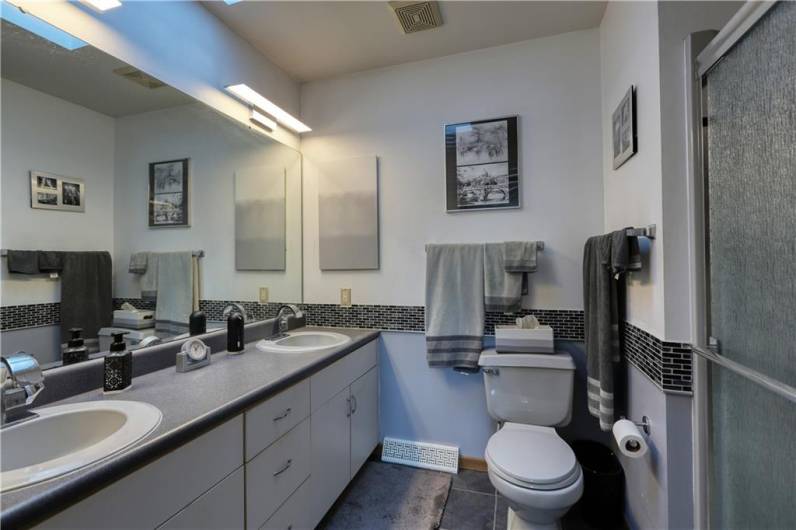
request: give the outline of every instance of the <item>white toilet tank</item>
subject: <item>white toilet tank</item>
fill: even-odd
[[[550,427],[563,426],[569,423],[571,416],[575,363],[568,353],[546,354],[499,354],[492,350],[482,352],[479,362],[484,374],[487,406],[490,415],[498,421]]]

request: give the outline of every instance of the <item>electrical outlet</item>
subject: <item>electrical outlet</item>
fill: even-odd
[[[259,290],[259,302],[263,304],[265,304],[269,302],[269,291],[268,287],[260,287]]]
[[[351,296],[351,288],[342,288],[340,294],[340,305],[345,307],[349,307],[352,305]]]

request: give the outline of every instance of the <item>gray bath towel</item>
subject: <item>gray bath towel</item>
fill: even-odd
[[[98,252],[64,252],[61,285],[60,321],[62,343],[69,337],[68,329],[76,327],[83,328],[83,336],[87,339],[97,339],[99,328],[111,326],[113,309],[112,296],[112,263],[110,254],[106,251]]]
[[[157,330],[177,333],[181,333],[187,330],[189,315],[198,308],[198,301],[196,297],[198,290],[194,284],[199,281],[196,275],[195,259],[190,251],[180,252],[158,253],[157,258],[158,275],[157,280],[157,300],[155,316]]]
[[[64,253],[57,251],[38,251],[38,264],[40,272],[44,273],[53,272],[58,272],[62,271],[63,267]]]
[[[149,257],[150,252],[136,252],[131,254],[129,268],[129,272],[133,274],[145,274],[147,270]]]
[[[482,346],[484,319],[484,246],[480,244],[450,244],[446,245],[427,245],[425,326],[427,346],[427,359],[429,366],[442,366],[463,369],[476,370]]]
[[[625,279],[622,275],[627,271],[640,269],[641,264],[637,241],[628,241],[625,231],[621,230],[606,235],[590,237],[584,246],[583,269],[584,307],[585,313],[585,336],[587,359],[587,384],[588,406],[590,413],[599,419],[602,431],[610,431],[615,420],[615,411],[618,394],[624,393],[625,389],[617,386],[622,383],[621,340],[620,327],[623,323]]]
[[[537,254],[538,246],[536,241],[510,241],[503,243],[504,255],[504,266],[506,272],[515,272],[532,273],[536,271],[537,265]]]
[[[484,303],[486,311],[513,313],[521,310],[523,279],[524,272],[507,272],[505,260],[505,243],[485,243],[484,248]]]
[[[38,262],[38,251],[32,250],[9,250],[7,252],[7,265],[9,273],[24,274],[39,274],[40,272]]]
[[[156,300],[158,291],[159,255],[160,254],[147,252],[147,264],[146,269],[141,275],[140,285],[141,289],[141,298],[147,300]]]

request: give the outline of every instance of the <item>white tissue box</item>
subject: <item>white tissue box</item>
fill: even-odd
[[[114,310],[113,315],[113,326],[135,329],[143,329],[150,328],[155,326],[154,311],[148,310],[139,310],[135,311],[121,310]]]
[[[553,329],[549,326],[541,326],[532,329],[524,328],[519,328],[513,325],[497,325],[495,328],[495,348],[498,353],[555,353]]]

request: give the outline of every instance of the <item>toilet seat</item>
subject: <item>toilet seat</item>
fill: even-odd
[[[522,488],[537,490],[554,490],[566,488],[576,482],[581,477],[581,471],[573,451],[558,435],[553,428],[519,424],[508,423],[489,439],[485,454],[486,461],[491,471],[505,481]]]

